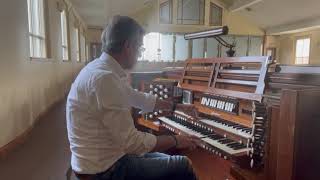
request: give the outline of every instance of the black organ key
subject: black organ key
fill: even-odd
[[[241,149],[246,148],[246,146],[242,144],[239,145],[234,147],[231,149],[237,150]]]
[[[223,139],[225,137],[218,135],[214,135],[209,137],[212,139],[215,140]]]
[[[223,144],[227,144],[235,141],[229,139],[225,139],[223,140],[222,140],[217,141]]]
[[[235,146],[241,144],[237,142],[233,142],[226,145],[231,148]]]

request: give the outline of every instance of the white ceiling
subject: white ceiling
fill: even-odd
[[[298,22],[311,19],[312,18],[320,16],[320,0],[264,0],[261,2],[250,6],[251,11],[243,10],[242,9],[241,14],[250,19],[263,29],[268,29],[283,25],[287,25]]]
[[[75,8],[79,13],[80,15],[89,26],[103,26],[107,23],[108,18],[114,15],[130,15],[134,13],[145,6],[147,2],[151,1],[149,0],[71,0],[71,1]]]
[[[310,20],[320,16],[320,0],[220,0],[229,8],[234,8],[234,5],[239,5],[247,8],[239,8],[237,12],[255,23],[260,27],[268,31],[278,27],[291,26],[296,23]],[[147,2],[154,1],[157,0],[71,0],[78,12],[89,26],[103,26],[106,24],[108,17],[118,14],[125,15],[130,15],[145,7]],[[246,7],[246,3],[250,5]]]

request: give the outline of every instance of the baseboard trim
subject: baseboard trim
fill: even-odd
[[[13,140],[4,146],[2,147],[0,147],[0,160],[6,159],[9,154],[16,149],[22,145],[28,140],[33,129],[35,125],[39,122],[40,122],[40,119],[50,112],[52,109],[60,103],[64,101],[65,101],[64,97],[63,99],[58,100],[50,105],[45,111],[39,114],[35,120],[33,125],[31,126],[21,134],[19,135]]]

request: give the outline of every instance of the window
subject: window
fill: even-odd
[[[217,5],[213,3],[210,3],[210,25],[215,26],[222,26],[222,15],[223,9]]]
[[[45,19],[44,8],[44,0],[27,0],[28,8],[28,13],[29,33],[29,37],[30,53],[30,57],[41,58],[45,58],[47,57],[46,36]]]
[[[203,25],[204,23],[204,13],[205,5],[204,0],[178,0],[178,14],[177,23],[180,24],[199,25]]]
[[[236,47],[233,49],[236,51],[235,56],[239,57],[246,56],[249,54],[248,44],[249,42],[249,36],[235,36],[235,43]],[[257,42],[257,53],[254,55],[262,55],[261,49],[258,48],[261,47],[262,47],[262,38],[261,41]],[[252,52],[251,55],[253,55]]]
[[[143,44],[144,42],[143,49],[144,49],[139,60],[156,61],[160,61],[160,55],[161,51],[159,47],[160,47],[160,33],[150,33],[144,36]]]
[[[188,58],[189,48],[189,41],[184,39],[184,35],[176,35],[175,52],[175,60],[177,61],[181,61],[181,60],[183,61],[187,59]]]
[[[89,62],[90,61],[89,56],[89,44],[86,43],[86,61]]]
[[[159,15],[160,19],[160,23],[163,24],[171,24],[172,22],[172,0],[168,0],[160,4],[160,11],[159,9],[160,14]]]
[[[216,39],[212,38],[207,38],[207,44],[206,53],[206,57],[219,57],[219,48],[220,50],[219,46],[220,48],[218,41]]]
[[[295,64],[309,64],[310,45],[310,38],[301,38],[296,40],[296,53]]]
[[[81,32],[80,37],[80,46],[81,58],[80,59],[84,61],[86,61],[86,51],[85,38],[83,34]]]
[[[160,49],[161,49],[160,53],[160,57],[161,61],[166,61],[168,62],[173,61],[173,44],[174,46],[173,37],[175,37],[171,34],[161,34],[160,37]]]
[[[205,52],[204,43],[204,39],[196,39],[192,40],[192,58],[204,58],[204,50]]]
[[[61,21],[61,29],[62,45],[62,58],[63,60],[67,60],[69,59],[68,42],[68,30],[67,25],[68,25],[67,21],[67,17],[66,12],[67,11],[63,10],[60,15]]]
[[[141,61],[157,61],[170,62],[174,61],[174,36],[173,34],[165,33],[158,33],[154,32],[148,34],[144,36],[143,45],[143,52],[141,53],[141,57],[138,59]]]
[[[248,51],[249,56],[261,56],[262,54],[263,41],[263,37],[259,36],[251,36],[249,39],[249,53]]]
[[[79,63],[80,61],[80,52],[79,37],[79,28],[75,28],[75,41],[76,55],[76,59]]]

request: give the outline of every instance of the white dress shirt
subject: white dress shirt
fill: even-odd
[[[68,136],[72,153],[71,164],[74,171],[83,174],[94,174],[102,172],[106,170],[125,154],[143,154],[151,151],[154,147],[156,143],[156,138],[154,135],[138,131],[135,127],[130,111],[132,107],[139,108],[147,112],[152,111],[155,105],[156,98],[154,96],[135,91],[128,85],[126,73],[117,62],[108,54],[102,53],[101,57],[93,61],[83,68],[72,85],[67,100],[66,112]]]

